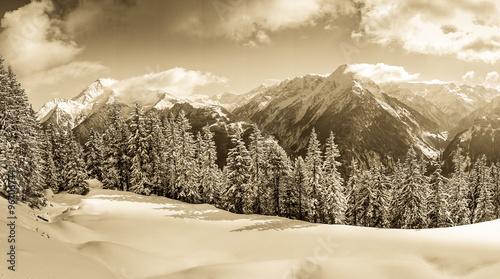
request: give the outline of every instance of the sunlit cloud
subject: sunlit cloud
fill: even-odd
[[[369,78],[377,83],[396,82],[410,81],[418,78],[420,74],[419,73],[413,74],[409,74],[403,67],[397,66],[393,66],[387,65],[383,63],[373,64],[367,64],[364,63],[360,64],[355,64],[349,65],[346,71],[355,73],[360,76]]]

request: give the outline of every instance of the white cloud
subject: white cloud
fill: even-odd
[[[429,0],[415,1],[369,0],[363,0],[365,5],[361,10],[360,30],[353,33],[353,37],[363,39],[383,45],[400,45],[405,49],[412,52],[437,55],[454,55],[460,59],[467,61],[482,61],[493,64],[500,60],[500,4],[495,1],[487,1],[465,0],[457,1],[453,0],[433,1]]]
[[[420,73],[414,74],[409,74],[403,67],[397,66],[392,66],[381,63],[375,65],[371,64],[355,64],[349,65],[346,71],[356,73],[357,75],[369,78],[377,83],[394,82],[410,81],[415,79],[419,77]]]
[[[249,47],[256,47],[268,44],[271,42],[270,34],[279,30],[296,28],[306,26],[312,26],[316,24],[318,19],[327,17],[331,19],[336,17],[340,14],[350,13],[356,10],[350,1],[316,0],[297,0],[293,1],[285,0],[260,0],[246,1],[242,0],[232,1],[222,1],[218,0],[212,2],[217,15],[217,18],[212,22],[207,22],[207,18],[200,14],[193,14],[185,19],[179,27],[179,31],[186,32],[203,37],[225,37],[240,43],[244,46]]]
[[[5,13],[1,21],[1,26],[4,30],[0,34],[0,50],[6,60],[20,76],[27,76],[39,71],[48,69],[59,66],[66,63],[82,52],[82,48],[65,36],[61,30],[59,21],[49,17],[48,13],[54,8],[50,1],[45,0],[40,2],[34,1],[14,11]]]
[[[475,72],[473,71],[468,71],[462,78],[462,80],[468,82],[466,81],[471,81],[473,80],[475,76]]]
[[[492,72],[491,72],[486,75],[485,82],[486,82],[485,85],[489,87],[493,87],[500,86],[500,75],[498,72],[494,71]]]
[[[30,96],[45,92],[48,86],[83,78],[95,77],[110,70],[99,62],[77,61],[78,56],[83,52],[83,48],[70,39],[68,35],[63,32],[63,22],[50,16],[56,9],[50,0],[41,1],[34,1],[16,10],[6,13],[1,20],[0,47],[0,52],[4,57],[7,65],[11,66]]]
[[[168,70],[156,73],[152,73],[141,76],[134,77],[114,83],[111,87],[117,93],[119,98],[130,99],[140,99],[144,97],[144,94],[154,91],[167,92],[179,97],[188,97],[193,95],[196,88],[212,84],[222,84],[227,83],[227,79],[223,77],[219,77],[211,73],[198,71],[189,70],[182,68],[174,68]],[[156,95],[151,97],[156,99]]]

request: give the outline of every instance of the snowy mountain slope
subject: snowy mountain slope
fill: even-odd
[[[80,123],[97,108],[109,102],[112,97],[116,95],[109,87],[114,81],[106,79],[99,79],[90,85],[87,89],[83,90],[80,94],[73,98],[68,100],[62,99],[56,99],[47,103],[38,111],[37,116],[41,123],[46,123],[51,122],[55,124],[67,125],[71,128],[73,128]]]
[[[469,114],[458,121],[457,125],[450,132],[450,136],[454,136],[468,129],[473,126],[476,120],[481,119],[487,118],[491,120],[495,119],[496,116],[500,115],[500,96],[495,98],[485,105],[477,109]]]
[[[209,124],[217,141],[218,163],[221,167],[225,162],[226,155],[230,144],[229,136],[235,132],[237,127],[245,130],[251,126],[245,119],[231,113],[217,101],[207,97],[191,96],[187,98],[182,98],[165,92],[142,89],[124,94],[115,90],[113,85],[117,81],[106,79],[99,79],[75,97],[69,100],[57,99],[46,104],[38,113],[38,117],[45,128],[50,122],[59,126],[67,126],[72,129],[80,143],[84,144],[88,139],[91,129],[98,131],[103,131],[107,129],[109,120],[113,113],[113,108],[117,106],[126,120],[129,116],[137,102],[147,111],[152,110],[158,111],[162,119],[168,118],[172,112],[175,116],[183,109],[193,128],[193,133],[201,131],[202,127]]]
[[[490,162],[496,162],[500,161],[500,97],[497,97],[484,107],[480,108],[461,120],[452,132],[455,136],[445,150],[443,156],[445,160],[446,170],[451,171],[453,154],[459,148],[474,161],[480,156],[484,154]]]
[[[316,76],[306,76],[284,81],[278,85],[272,86],[233,111],[235,114],[247,117],[259,124],[261,128],[274,134],[286,148],[300,154],[305,152],[310,132],[315,127],[319,139],[324,142],[330,131],[334,132],[341,151],[343,163],[348,164],[353,157],[366,164],[371,163],[372,158],[381,158],[387,165],[404,155],[410,145],[415,145],[425,154],[430,157],[436,156],[436,149],[445,139],[439,129],[439,125],[409,106],[386,94],[372,81],[347,71],[347,65],[343,65],[328,77]]]
[[[360,278],[383,279],[391,278],[440,279],[455,278],[478,279],[496,278],[500,271],[500,242],[498,238],[500,231],[500,221],[495,221],[460,227],[437,229],[413,230],[381,229],[333,225],[321,225],[275,217],[232,214],[205,204],[193,205],[161,197],[141,196],[128,192],[94,189],[85,197],[61,193],[49,198],[50,206],[40,211],[33,211],[22,205],[18,206],[19,245],[24,245],[17,251],[19,257],[18,270],[14,273],[4,268],[0,272],[4,278],[50,278],[54,279],[73,278],[229,278],[233,279],[248,278],[340,278]],[[0,225],[6,226],[6,211],[0,211]],[[6,230],[0,230],[0,239],[6,239]],[[0,206],[5,207],[7,202],[4,198],[0,198]],[[37,215],[45,217],[49,222],[42,221]]]
[[[136,92],[124,94],[116,91],[112,85],[118,81],[107,79],[99,79],[93,83],[74,98],[68,100],[62,99],[56,99],[47,103],[38,111],[37,116],[41,123],[47,123],[52,122],[61,125],[66,125],[71,128],[75,128],[87,119],[99,109],[109,105],[118,104],[124,107],[132,108],[137,102],[147,110],[154,108],[158,110],[169,110],[176,104],[188,103],[192,108],[211,108],[218,114],[223,106],[216,100],[208,98],[200,98],[195,96],[189,97],[178,97],[168,93],[156,90],[149,90],[142,88]]]
[[[230,111],[244,104],[250,99],[256,95],[261,93],[269,87],[269,86],[263,84],[258,87],[246,93],[242,94],[235,94],[228,92],[222,94],[211,96],[213,97],[208,98],[213,104],[222,106],[223,107]],[[209,103],[208,99],[202,99],[202,103]]]
[[[455,127],[457,120],[451,115],[445,113],[433,103],[426,98],[422,96],[417,95],[411,90],[407,88],[401,88],[399,83],[389,83],[387,84],[382,84],[381,87],[388,95],[395,98],[406,105],[416,110],[424,116],[430,120],[436,123],[441,131],[448,131]]]
[[[397,98],[404,99],[409,103],[413,103],[421,109],[424,115],[428,114],[431,118],[435,118],[437,122],[442,124],[446,129],[451,128],[449,125],[457,122],[468,114],[486,105],[494,98],[500,95],[500,92],[493,88],[489,88],[479,85],[473,86],[448,82],[408,82],[404,83],[396,83],[386,84],[382,86],[383,89]],[[433,106],[424,103],[421,98],[423,98]]]

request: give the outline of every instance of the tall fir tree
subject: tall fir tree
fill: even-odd
[[[368,227],[372,225],[372,215],[373,211],[372,207],[375,202],[373,199],[375,195],[371,192],[375,189],[370,188],[370,184],[372,177],[371,170],[363,170],[359,172],[358,180],[358,184],[355,189],[354,196],[354,206],[353,210],[355,211],[354,215],[356,220],[354,225]]]
[[[120,162],[121,160],[120,155],[119,144],[115,137],[116,133],[116,127],[110,126],[106,131],[103,136],[104,147],[103,150],[103,166],[102,170],[103,184],[103,188],[107,189],[122,190],[127,190],[121,182],[121,169]]]
[[[165,138],[161,121],[156,110],[150,110],[147,115],[147,119],[148,129],[150,131],[149,142],[149,151],[151,168],[150,179],[152,190],[151,188],[152,193],[161,196],[165,196],[166,192],[166,177]]]
[[[84,155],[84,160],[86,164],[87,172],[90,178],[100,180],[98,181],[103,181],[103,173],[102,175],[103,169],[103,140],[102,135],[97,132],[92,128],[89,134],[89,138],[85,144]]]
[[[104,145],[104,149],[103,153],[104,157],[103,168],[103,183],[105,188],[125,191],[129,190],[130,171],[131,161],[128,151],[128,140],[130,137],[130,131],[121,113],[121,107],[118,105],[113,105],[109,122],[109,127],[103,136]]]
[[[362,173],[358,166],[357,162],[353,159],[351,162],[351,171],[346,187],[345,196],[346,194],[346,206],[345,223],[349,225],[356,225],[358,221],[357,210],[356,205],[357,207],[357,195],[361,186],[361,177]]]
[[[29,104],[27,96],[10,67],[6,70],[3,64],[3,60],[0,56],[0,132],[3,136],[3,142],[0,146],[0,154],[4,154],[2,160],[5,165],[3,172],[8,171],[12,172],[12,176],[16,181],[17,188],[15,192],[16,201],[25,203],[31,207],[38,208],[45,204],[45,199],[43,195],[43,186],[44,182],[43,173],[43,137],[41,134],[41,128],[35,116],[35,113]],[[7,194],[5,190],[6,185],[3,185],[2,193]]]
[[[186,202],[193,203],[199,202],[200,198],[197,186],[193,183],[194,169],[194,141],[189,121],[186,116],[184,111],[181,110],[176,120],[177,130],[178,134],[176,135],[178,152],[176,152],[177,158],[176,157],[177,164],[176,169],[178,172],[176,182],[175,181],[179,199]]]
[[[281,216],[281,212],[283,211],[283,205],[281,202],[285,196],[284,192],[289,182],[291,170],[291,164],[287,155],[283,148],[279,146],[277,142],[271,140],[266,142],[267,157],[266,161],[268,162],[267,167],[266,175],[268,178],[268,200],[266,203],[267,207],[264,212],[270,215],[274,215]],[[249,189],[250,192],[255,191],[255,187],[254,189]],[[251,195],[255,197],[255,194]]]
[[[202,144],[201,145],[203,148],[200,153],[201,160],[200,181],[200,185],[201,201],[205,203],[216,204],[220,198],[220,194],[221,178],[222,174],[221,171],[216,163],[217,157],[216,145],[213,139],[213,134],[210,130],[210,125],[203,126]]]
[[[369,220],[369,226],[372,227],[385,228],[390,226],[390,219],[389,221],[390,213],[390,183],[389,179],[385,174],[385,170],[383,166],[378,164],[374,159],[370,172],[371,176],[368,181],[368,186],[370,189],[370,199],[369,199],[371,203],[367,209],[368,213],[367,213]]]
[[[460,147],[455,153],[453,157],[454,169],[450,180],[451,202],[451,216],[452,216],[454,225],[463,225],[470,224],[471,220],[471,214],[469,206],[468,181],[466,170],[468,164],[465,157],[461,153]]]
[[[476,223],[488,221],[494,219],[494,208],[492,191],[491,190],[492,186],[492,182],[490,169],[486,164],[486,157],[484,154],[479,158],[477,159],[475,168],[477,177],[475,180],[476,184],[475,191],[469,191],[472,193],[471,196],[474,201],[473,207],[470,209],[473,210],[472,218],[473,218],[471,223]]]
[[[250,174],[251,174],[249,187],[254,195],[250,197],[250,201],[249,202],[253,212],[257,214],[264,212],[263,203],[268,197],[264,196],[265,192],[264,189],[268,182],[267,176],[265,174],[267,163],[264,157],[265,155],[264,138],[261,132],[255,123],[252,128],[253,130],[250,136],[250,143],[249,150],[251,158],[251,165]]]
[[[307,211],[309,207],[306,203],[308,202],[307,196],[309,195],[309,189],[307,188],[305,172],[305,163],[302,157],[299,156],[295,161],[291,182],[289,183],[288,192],[289,198],[287,199],[288,203],[287,204],[289,208],[287,211],[289,214],[289,218],[297,219],[301,220],[305,220],[308,215]]]
[[[323,158],[319,142],[314,127],[309,140],[305,161],[306,179],[307,187],[311,189],[311,194],[309,197],[309,201],[307,204],[311,206],[308,211],[310,214],[308,220],[312,222],[323,222],[324,218],[323,210],[323,198],[319,195],[323,192],[324,186]]]
[[[442,175],[442,166],[440,160],[433,160],[432,163],[434,170],[430,178],[430,193],[428,197],[428,207],[429,211],[428,215],[429,223],[429,227],[431,228],[448,227],[453,226],[453,221],[451,217],[450,204],[450,198],[449,183],[447,178]]]
[[[400,215],[399,204],[399,195],[403,187],[403,184],[405,180],[405,174],[403,161],[402,163],[399,158],[396,163],[391,177],[391,181],[392,187],[389,194],[390,196],[390,206],[389,208],[390,216],[391,228],[400,228],[402,224],[402,219]]]
[[[493,211],[493,215],[495,219],[496,219],[500,218],[500,163],[495,163],[497,164],[492,164],[491,168],[492,178],[492,195]]]
[[[70,147],[72,151],[71,156],[72,156],[69,162],[67,171],[69,175],[68,175],[67,179],[68,183],[68,193],[73,194],[85,195],[89,190],[88,185],[85,181],[88,177],[83,159],[83,152],[81,147],[79,143],[75,140],[70,143]]]
[[[174,114],[170,113],[169,117],[165,119],[163,123],[164,127],[165,145],[165,150],[164,154],[165,158],[166,184],[166,197],[173,198],[177,199],[179,194],[178,188],[176,186],[178,173],[178,156],[179,150],[178,146],[181,139],[179,134],[178,127]]]
[[[140,194],[149,195],[152,189],[152,185],[150,180],[152,169],[149,144],[151,143],[150,138],[151,134],[146,129],[146,121],[143,109],[140,105],[136,103],[135,108],[131,116],[130,123],[130,135],[128,141],[128,148],[129,146],[128,154],[131,159],[130,178],[130,184],[131,186],[130,191]]]
[[[249,194],[247,190],[250,177],[250,155],[243,141],[241,133],[238,131],[232,138],[232,140],[234,147],[229,150],[227,159],[227,163],[224,169],[224,172],[226,177],[225,196],[226,204],[225,208],[230,211],[236,213],[245,213],[249,206],[245,206],[246,202],[245,199]]]
[[[406,160],[404,166],[404,175],[402,187],[398,192],[396,196],[396,203],[398,214],[392,217],[397,219],[403,229],[418,229],[427,227],[427,206],[426,204],[428,184],[427,178],[425,175],[425,168],[421,160],[418,160],[415,150],[411,146],[406,156]]]
[[[325,218],[324,222],[332,224],[344,224],[345,214],[347,202],[345,195],[345,190],[343,186],[343,179],[337,168],[341,165],[336,159],[341,156],[337,145],[335,142],[335,137],[332,131],[326,143],[325,158],[324,170],[325,174],[325,184],[324,191],[322,194],[324,201],[323,214]]]
[[[64,155],[63,165],[60,173],[62,182],[60,189],[67,191],[72,194],[86,194],[88,191],[88,187],[86,182],[87,176],[83,159],[83,152],[81,147],[74,137],[73,133],[69,127],[65,127],[61,132],[59,140],[62,142],[59,145]]]
[[[43,174],[45,181],[44,185],[46,189],[51,189],[53,193],[57,193],[59,189],[58,179],[58,175],[56,171],[57,170],[54,162],[53,157],[54,152],[51,141],[48,138],[46,133],[43,133],[45,137],[45,151],[43,156],[44,164]]]

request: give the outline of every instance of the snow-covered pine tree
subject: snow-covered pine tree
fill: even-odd
[[[496,219],[500,218],[500,163],[496,163],[491,165],[492,181],[492,195],[493,211],[493,215],[495,219]]]
[[[45,133],[47,137],[48,145],[51,146],[50,155],[54,164],[54,171],[56,174],[56,187],[52,190],[56,193],[63,188],[63,184],[62,171],[64,166],[67,162],[67,155],[63,152],[67,152],[64,144],[63,135],[63,130],[49,122],[45,130]]]
[[[422,161],[417,159],[416,152],[411,146],[406,156],[406,160],[404,166],[404,178],[401,190],[399,192],[396,203],[398,209],[401,213],[400,217],[401,228],[406,229],[418,229],[427,227],[427,208],[426,204],[428,184],[428,179],[424,174],[425,167],[422,165]]]
[[[267,200],[270,197],[264,196],[265,192],[264,189],[268,183],[267,175],[266,177],[265,172],[267,163],[264,157],[265,156],[264,139],[261,132],[255,123],[252,127],[252,132],[250,135],[250,141],[249,150],[251,158],[251,168],[250,172],[251,176],[249,186],[252,190],[255,196],[251,197],[249,203],[252,208],[247,211],[252,211],[256,214],[261,214],[264,210],[263,205],[263,201]]]
[[[126,123],[121,113],[121,107],[118,105],[113,105],[111,115],[109,121],[108,128],[103,136],[104,147],[103,156],[104,154],[103,171],[103,183],[105,188],[125,191],[129,190],[130,163],[131,161],[128,155],[128,140],[130,136],[130,132]]]
[[[150,110],[147,115],[147,121],[150,133],[149,151],[151,163],[151,169],[150,180],[152,189],[152,193],[161,196],[165,196],[166,192],[166,173],[165,144],[165,137],[163,133],[162,124],[159,118],[158,114],[156,110]]]
[[[178,188],[176,186],[177,179],[178,173],[178,154],[179,150],[178,145],[180,143],[178,127],[177,123],[176,123],[174,114],[171,112],[169,117],[164,119],[163,124],[164,125],[165,149],[164,156],[165,156],[166,188],[166,192],[165,196],[177,199],[179,194]]]
[[[356,191],[354,194],[355,197],[354,206],[356,221],[355,225],[368,227],[372,225],[372,214],[373,210],[372,208],[374,203],[373,199],[375,195],[372,193],[373,189],[370,186],[371,181],[373,176],[370,170],[364,170],[359,172],[358,181],[358,185],[355,187]]]
[[[108,189],[122,190],[126,190],[125,186],[121,182],[121,169],[119,164],[120,160],[120,152],[117,141],[115,137],[116,133],[116,127],[110,126],[106,131],[103,136],[103,141],[104,145],[103,152],[103,170],[102,174],[103,178],[103,188]]]
[[[477,200],[479,196],[481,180],[482,173],[485,167],[485,160],[483,161],[480,156],[473,164],[471,169],[468,173],[468,186],[467,195],[468,205],[470,212],[470,223],[473,223],[475,210],[477,206]]]
[[[357,202],[357,196],[358,192],[361,187],[361,179],[362,173],[358,166],[357,162],[353,159],[351,162],[351,172],[347,183],[345,192],[346,200],[346,206],[345,223],[349,225],[357,225],[358,220],[357,217],[357,210],[356,206]]]
[[[87,174],[85,169],[85,165],[83,161],[83,154],[81,146],[76,140],[70,128],[66,127],[61,131],[60,138],[61,142],[60,147],[65,154],[64,164],[60,172],[62,183],[59,188],[73,194],[86,194],[88,191],[87,183],[83,180],[87,179]]]
[[[324,222],[323,205],[323,201],[321,194],[324,190],[323,158],[319,142],[314,127],[309,140],[305,161],[306,179],[307,187],[311,189],[311,195],[308,197],[310,202],[306,203],[311,206],[308,210],[310,215],[308,220],[312,222]]]
[[[11,163],[9,162],[10,158],[8,151],[9,147],[8,146],[8,142],[6,138],[4,133],[0,133],[0,193],[7,195],[8,179],[8,167]],[[2,111],[0,111],[1,115]]]
[[[92,128],[89,134],[89,138],[85,144],[84,155],[84,160],[86,164],[87,172],[90,178],[100,180],[98,181],[103,181],[103,173],[102,175],[103,169],[103,139],[101,134],[97,132]]]
[[[210,126],[208,124],[202,128],[203,133],[202,138],[203,143],[202,144],[203,149],[200,153],[201,159],[200,182],[200,186],[201,202],[206,203],[213,204],[217,204],[220,197],[221,185],[221,178],[222,174],[221,171],[216,163],[217,157],[216,145],[213,139],[213,135],[210,130]]]
[[[226,165],[224,169],[225,179],[226,184],[224,197],[226,201],[225,208],[230,211],[236,213],[244,213],[245,203],[245,199],[252,193],[248,193],[248,185],[250,178],[250,155],[243,141],[242,136],[240,131],[237,131],[232,140],[234,147],[229,150]]]
[[[144,112],[141,106],[136,103],[135,108],[131,115],[129,127],[130,133],[128,141],[128,154],[131,159],[130,174],[130,191],[140,194],[147,195],[151,194],[152,186],[150,179],[152,171],[151,161],[149,153],[150,149],[149,145],[151,141],[150,138],[150,133],[146,128],[146,121]]]
[[[431,174],[430,181],[430,193],[428,197],[428,207],[429,211],[428,215],[429,223],[429,227],[431,228],[448,227],[453,226],[453,221],[450,214],[450,206],[449,202],[450,198],[449,183],[448,179],[442,175],[442,165],[439,159],[431,161],[435,171]]]
[[[390,187],[390,182],[388,178],[385,174],[385,170],[383,165],[378,165],[374,159],[372,165],[370,172],[371,176],[368,182],[369,191],[371,195],[370,199],[370,204],[367,209],[368,221],[370,227],[386,228],[390,226],[389,215],[390,217],[390,198],[389,193]]]
[[[0,132],[4,137],[4,142],[0,147],[0,152],[6,155],[4,161],[5,165],[4,170],[16,172],[13,175],[17,181],[18,188],[16,194],[16,200],[25,203],[31,207],[38,208],[45,204],[45,199],[43,195],[43,188],[44,180],[42,176],[43,165],[42,154],[43,145],[40,125],[37,121],[33,110],[29,104],[27,96],[25,92],[17,80],[15,75],[10,67],[6,71],[0,56]]]
[[[323,214],[325,218],[324,222],[331,224],[343,224],[345,219],[345,213],[347,205],[347,201],[345,195],[345,190],[343,186],[343,179],[337,168],[342,164],[337,161],[337,158],[341,156],[337,145],[335,142],[335,135],[331,131],[326,143],[324,168],[325,178],[325,184],[324,191],[322,195],[324,200]]]
[[[29,182],[24,193],[24,198],[20,200],[32,207],[38,207],[46,205],[46,200],[43,191],[45,183],[43,172],[43,153],[44,139],[40,123],[36,119],[36,113],[29,104],[27,110],[27,147],[29,146],[30,157],[31,157],[29,168],[30,169],[29,176]],[[19,90],[22,90],[22,94],[26,96],[26,103],[27,101],[27,97],[24,90],[20,88],[20,84],[16,82]]]
[[[53,158],[54,151],[51,142],[48,137],[46,133],[42,133],[45,137],[44,143],[45,143],[44,151],[43,156],[44,165],[43,174],[45,181],[44,185],[46,189],[52,189],[53,193],[57,193],[59,189],[58,179],[58,175],[56,171],[56,167]]]
[[[307,198],[310,194],[310,189],[307,188],[308,184],[306,183],[305,168],[305,163],[302,157],[299,156],[295,161],[292,178],[288,188],[288,210],[286,210],[289,214],[288,218],[303,220],[307,219],[308,214],[307,210],[310,208],[307,204],[309,199]]]
[[[86,170],[85,165],[83,158],[83,152],[81,147],[79,143],[75,140],[73,140],[70,145],[70,147],[73,151],[71,155],[72,157],[68,165],[71,169],[70,171],[71,175],[68,179],[68,193],[73,194],[83,195],[87,194],[89,190],[88,185],[85,181],[88,177]]]
[[[179,200],[192,203],[199,203],[200,197],[197,186],[193,183],[194,167],[194,140],[191,131],[191,126],[186,116],[184,111],[181,110],[176,120],[178,136],[175,137],[178,142],[176,145],[178,149],[176,161],[177,161],[177,175],[176,186],[178,190]]]
[[[453,158],[454,166],[454,171],[452,174],[450,181],[450,188],[451,196],[450,200],[451,210],[451,216],[452,216],[454,225],[463,225],[470,224],[471,220],[471,214],[469,206],[468,193],[468,182],[466,170],[467,164],[468,164],[465,158],[461,153],[460,147],[455,153]]]
[[[267,203],[267,207],[264,213],[271,215],[282,216],[281,212],[283,208],[281,201],[284,195],[283,190],[287,188],[289,182],[291,170],[291,163],[286,153],[278,143],[273,140],[270,140],[265,142],[267,153],[266,159],[267,163],[266,171],[269,183],[269,199]],[[255,188],[247,190],[249,192],[255,191]]]
[[[205,147],[205,142],[204,142],[200,131],[198,131],[195,137],[194,148],[194,152],[192,170],[192,177],[191,177],[193,185],[196,188],[200,198],[198,201],[203,202],[205,194],[204,189],[201,185],[203,164],[203,160],[202,155],[204,151]]]
[[[405,179],[405,170],[404,165],[399,158],[395,165],[391,179],[392,187],[390,191],[390,216],[391,228],[401,228],[402,224],[402,218],[403,220],[402,212],[400,211],[398,206],[399,200],[398,200],[402,190]]]
[[[477,176],[474,180],[477,182],[476,186],[475,191],[470,191],[470,196],[473,201],[472,205],[471,210],[474,210],[472,216],[472,223],[476,223],[488,221],[494,219],[494,211],[493,196],[491,191],[492,185],[492,181],[491,177],[490,168],[486,166],[486,157],[484,154],[479,158],[477,160],[474,168]]]

